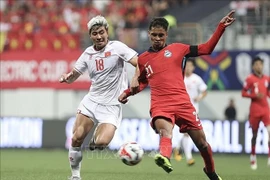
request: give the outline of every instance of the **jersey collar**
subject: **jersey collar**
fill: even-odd
[[[152,46],[148,49],[148,52],[158,52],[163,49],[168,45],[166,43],[165,45],[162,49],[158,50],[159,51],[154,50]]]

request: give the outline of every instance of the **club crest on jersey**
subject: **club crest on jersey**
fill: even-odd
[[[164,55],[166,57],[171,57],[172,55],[172,54],[169,50],[165,50]]]
[[[105,57],[107,57],[111,56],[111,52],[105,52]]]

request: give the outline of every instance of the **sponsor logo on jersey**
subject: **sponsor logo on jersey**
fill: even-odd
[[[165,50],[164,55],[166,57],[171,57],[172,55],[172,54],[169,50]]]

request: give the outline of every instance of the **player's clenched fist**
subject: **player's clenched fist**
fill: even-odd
[[[59,80],[60,83],[67,82],[65,83],[70,83],[70,80],[73,75],[73,72],[69,72],[71,73],[61,75],[60,79]]]
[[[128,101],[127,97],[128,99],[128,97],[127,93],[123,92],[118,98],[118,101],[124,104],[126,104]]]
[[[60,83],[63,83],[64,82],[69,84],[75,81],[81,74],[75,70],[72,70],[72,71],[66,74],[66,73],[61,75],[60,79],[59,80]]]

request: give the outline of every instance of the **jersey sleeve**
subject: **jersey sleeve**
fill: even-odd
[[[74,66],[74,69],[81,74],[83,74],[87,69],[87,65],[86,61],[87,59],[87,55],[85,52],[81,54],[81,55],[76,62]]]
[[[115,47],[117,52],[122,59],[127,62],[131,60],[134,56],[138,55],[138,53],[129,47],[125,44],[119,41],[115,41],[116,45],[116,47]]]
[[[196,45],[190,45],[188,55],[187,53],[186,57],[196,57],[202,55],[207,55],[211,54],[216,46],[216,45],[221,37],[225,30],[225,28],[224,24],[221,23],[220,22],[215,31],[211,37],[208,41],[202,44]]]
[[[148,86],[148,81],[146,76],[146,72],[144,67],[143,65],[139,63],[140,59],[140,56],[138,60],[138,65],[140,73],[139,78],[138,76],[139,86],[139,92],[136,93],[139,93],[140,92]],[[129,87],[128,90],[127,88],[124,92],[128,95],[127,96],[135,95],[130,93],[132,92],[131,91]]]
[[[141,63],[141,59],[140,55],[138,61],[138,65],[140,72],[140,74],[138,78],[139,84],[139,91],[141,91],[147,87],[148,85],[148,80],[146,76],[146,74],[147,74],[143,64]]]
[[[243,85],[242,92],[242,97],[252,98],[256,98],[256,94],[251,92],[252,84],[251,77],[249,77],[251,76],[247,77]]]
[[[207,90],[207,86],[203,80],[200,76],[196,76],[198,77],[198,88],[200,92],[203,92]]]

